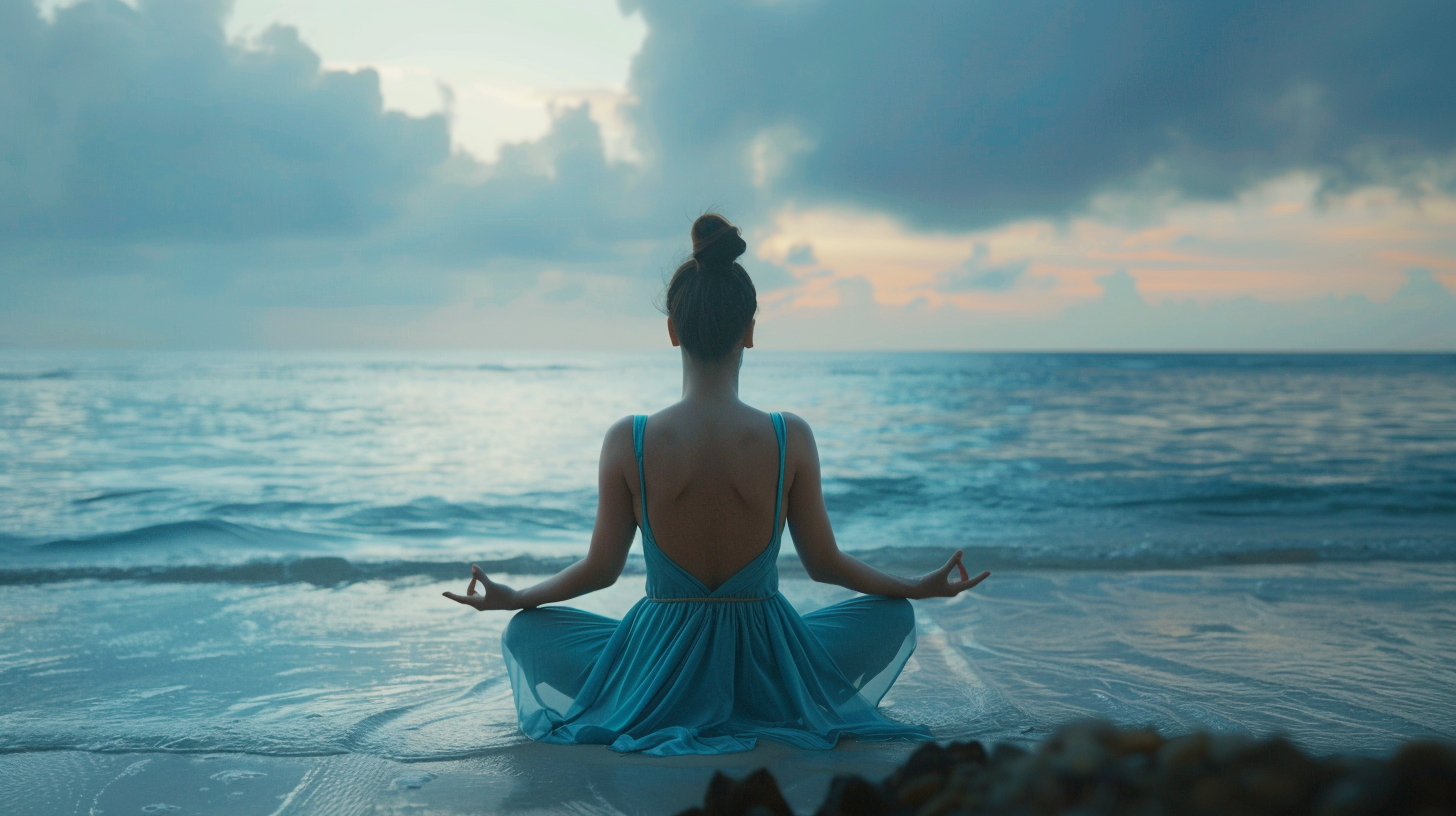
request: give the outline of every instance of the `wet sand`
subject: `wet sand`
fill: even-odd
[[[846,744],[831,752],[804,752],[766,743],[746,754],[665,759],[617,755],[603,748],[538,745],[519,735],[496,646],[507,616],[473,613],[445,605],[434,582],[366,582],[336,587],[76,581],[6,588],[0,603],[0,794],[7,814],[236,813],[240,814],[467,813],[669,814],[700,801],[711,772],[771,768],[796,810],[811,813],[837,772],[882,778],[915,747],[906,743]],[[929,723],[938,738],[1033,744],[1068,720],[1092,716],[1172,734],[1195,730],[1262,736],[1281,732],[1312,753],[1380,753],[1410,738],[1456,739],[1456,609],[1456,564],[1278,564],[1176,571],[1031,571],[998,573],[970,598],[917,603],[920,647],[883,707],[890,716]],[[579,603],[593,611],[620,615],[641,593],[640,575]],[[785,595],[804,611],[845,597],[840,589],[786,579]]]

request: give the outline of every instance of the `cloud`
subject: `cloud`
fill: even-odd
[[[974,291],[1002,292],[1010,290],[1023,281],[1030,261],[1018,260],[996,263],[988,263],[989,249],[985,242],[977,242],[971,256],[958,268],[943,276],[937,288],[943,292]]]
[[[1441,311],[1441,281],[1411,272],[1396,299],[1385,301],[1400,269],[1450,271],[1456,135],[1456,54],[1442,38],[1456,23],[1456,7],[1444,2],[1194,3],[914,0],[904,3],[623,0],[649,27],[619,111],[635,149],[610,151],[587,105],[556,107],[545,137],[502,147],[492,163],[451,151],[448,115],[412,116],[385,109],[373,70],[331,71],[291,28],[273,28],[247,43],[225,37],[225,0],[82,0],[45,19],[28,0],[0,0],[0,343],[185,345],[340,344],[528,343],[521,332],[556,342],[572,320],[607,334],[613,315],[641,323],[620,337],[660,335],[651,299],[686,248],[687,225],[707,206],[719,207],[745,227],[770,336],[773,315],[805,319],[801,345],[1048,347],[1111,343],[1286,343],[1260,321],[1338,345],[1362,345],[1339,331],[1363,326],[1367,345],[1456,341],[1421,321]],[[1434,205],[1426,221],[1387,201],[1399,189]],[[1290,177],[1302,184],[1292,200],[1264,201],[1253,193]],[[1318,278],[1342,297],[1311,301],[1306,290]],[[1258,286],[1277,279],[1289,285],[1277,298]],[[1369,282],[1383,274],[1390,286],[1372,296]]]
[[[469,263],[489,259],[558,259],[607,264],[644,243],[663,239],[668,230],[686,235],[689,222],[672,216],[672,204],[684,204],[676,196],[664,194],[635,164],[607,159],[599,127],[585,104],[557,111],[550,131],[541,140],[504,146],[496,164],[475,166],[463,183],[446,181],[422,190],[409,218],[400,228],[412,250],[445,263]]]
[[[1292,303],[1269,302],[1246,296],[1200,304],[1192,301],[1148,303],[1138,291],[1136,280],[1123,270],[1099,279],[1105,292],[1100,299],[1071,307],[1061,316],[1061,333],[1074,347],[1145,348],[1151,345],[1180,349],[1250,348],[1255,349],[1424,349],[1456,346],[1456,296],[1434,279],[1428,270],[1407,269],[1405,283],[1386,302],[1375,302],[1362,295],[1318,297]]]
[[[1151,302],[1135,277],[1123,270],[1100,277],[1101,295],[1051,314],[1020,314],[969,310],[948,302],[933,306],[920,299],[888,304],[872,297],[872,288],[863,278],[846,278],[832,284],[842,301],[834,307],[808,308],[759,320],[762,348],[828,349],[1133,350],[1203,351],[1208,350],[1424,350],[1456,347],[1456,296],[1424,269],[1408,270],[1406,280],[1392,297],[1379,302],[1358,293],[1342,297],[1326,295],[1290,302],[1240,296],[1203,302],[1191,300]]]
[[[219,0],[143,0],[135,7],[113,0],[82,0],[45,19],[29,0],[0,0],[0,303],[90,311],[83,302],[106,291],[114,322],[178,323],[118,334],[178,342],[198,326],[147,312],[159,302],[209,315],[218,337],[245,338],[251,310],[286,305],[305,307],[437,304],[473,287],[461,273],[491,277],[497,300],[527,290],[550,262],[576,264],[602,275],[634,270],[651,290],[648,260],[670,233],[685,235],[690,218],[670,216],[682,198],[653,194],[634,165],[607,159],[600,130],[585,105],[558,109],[544,138],[504,147],[490,165],[450,150],[450,123],[444,115],[412,116],[384,109],[374,70],[330,71],[290,27],[271,27],[250,42],[228,41],[223,31],[228,4]],[[112,286],[77,289],[66,277],[94,275],[129,276],[137,302],[127,303]]]
[[[784,259],[786,264],[797,266],[812,266],[818,263],[811,244],[807,243],[798,243],[789,247]]]
[[[775,192],[803,203],[858,206],[890,212],[921,226],[967,228],[1026,217],[1076,214],[1103,190],[1133,187],[1197,197],[1227,197],[1267,178],[1300,169],[1314,171],[1333,187],[1428,181],[1438,167],[1450,167],[1456,138],[1456,54],[1447,32],[1456,29],[1456,5],[1436,0],[1374,4],[1356,0],[1147,4],[1138,0],[1030,0],[1014,3],[966,0],[757,2],[750,0],[688,5],[672,0],[629,0],[623,7],[643,12],[650,32],[633,67],[634,119],[651,152],[685,173],[739,159],[745,175],[752,175],[753,145],[774,133],[795,133],[795,150],[782,159],[772,182]]]
[[[0,229],[14,241],[60,237],[73,241],[230,241],[390,232],[403,252],[421,247],[458,260],[546,256],[587,258],[678,232],[673,221],[719,202],[750,224],[764,222],[784,201],[843,203],[893,213],[916,225],[961,228],[1080,212],[1101,192],[1153,184],[1191,195],[1226,196],[1293,168],[1308,168],[1330,185],[1435,178],[1456,144],[1456,54],[1440,33],[1456,27],[1456,6],[1436,0],[1373,6],[1353,0],[1163,4],[1037,0],[1015,4],[930,0],[903,3],[733,0],[705,5],[626,0],[624,11],[640,11],[650,29],[631,75],[628,111],[643,163],[609,162],[599,130],[582,107],[563,109],[545,139],[503,148],[499,162],[485,166],[449,153],[449,123],[443,115],[416,117],[383,110],[376,73],[328,71],[291,28],[271,28],[250,45],[225,40],[223,0],[143,0],[137,9],[113,0],[85,0],[45,20],[29,0],[0,0]]]
[[[226,3],[183,0],[145,0],[138,9],[114,0],[87,2],[57,10],[51,23],[27,0],[0,0],[0,232],[8,241],[49,240],[88,243],[131,241],[232,241],[284,236],[359,233],[392,219],[402,198],[449,156],[448,124],[442,116],[414,117],[382,110],[378,78],[372,71],[321,71],[319,59],[289,28],[270,28],[249,48],[226,42],[221,25]]]

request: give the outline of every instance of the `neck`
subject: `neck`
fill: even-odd
[[[742,348],[720,360],[706,363],[696,360],[683,349],[682,353],[683,373],[683,400],[688,401],[737,401]]]

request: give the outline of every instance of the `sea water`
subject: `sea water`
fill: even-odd
[[[672,354],[6,352],[0,356],[0,752],[42,768],[51,756],[372,757],[413,763],[535,751],[517,729],[497,645],[506,614],[478,614],[438,597],[463,587],[471,561],[515,584],[552,572],[584,554],[593,521],[601,435],[619,417],[661,409],[679,396],[680,364]],[[997,573],[967,597],[917,603],[920,648],[884,706],[887,715],[929,724],[939,737],[1030,741],[1070,718],[1097,716],[1174,731],[1203,728],[1242,733],[1287,733],[1311,750],[1380,751],[1408,737],[1456,738],[1456,355],[794,354],[748,351],[740,394],[754,406],[797,413],[814,428],[839,545],[882,568],[907,574],[931,569],[960,547],[970,567]],[[618,616],[642,595],[641,552],[635,551],[621,582],[575,604]],[[786,545],[783,593],[804,612],[848,594],[808,581]],[[118,766],[108,790],[122,790],[146,758]],[[236,794],[254,778],[215,779],[200,786]]]

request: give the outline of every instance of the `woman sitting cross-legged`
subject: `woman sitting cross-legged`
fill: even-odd
[[[446,597],[481,610],[519,610],[503,633],[503,648],[522,730],[536,741],[592,744],[658,755],[723,753],[751,749],[760,736],[803,748],[830,749],[842,734],[862,739],[928,738],[925,727],[888,720],[876,708],[900,672],[917,642],[909,599],[953,596],[982,582],[990,573],[969,577],[957,550],[940,569],[913,580],[885,574],[838,550],[823,501],[818,453],[808,424],[792,414],[763,413],[738,399],[738,375],[744,349],[753,347],[756,289],[737,259],[747,248],[737,228],[712,213],[699,218],[692,226],[693,257],[677,269],[667,289],[668,337],[683,350],[683,400],[653,415],[623,418],[606,433],[600,461],[598,510],[588,556],[538,584],[519,590],[499,584],[475,566],[465,594],[445,593]],[[778,591],[777,560],[785,522],[809,577],[858,591],[863,595],[800,617]],[[638,527],[642,532],[647,594],[619,621],[565,606],[545,606],[609,586],[619,577]]]

